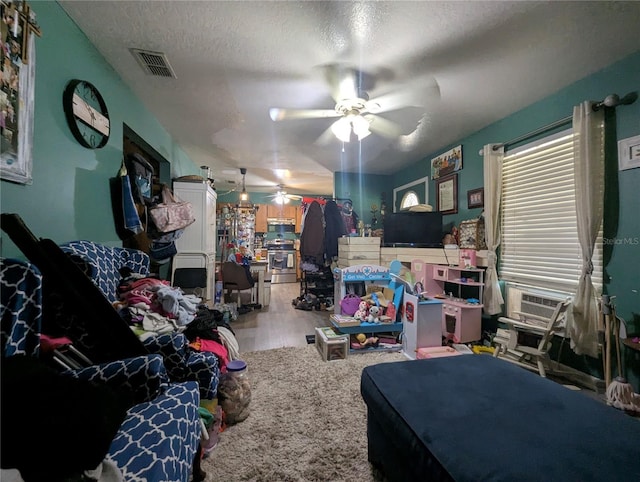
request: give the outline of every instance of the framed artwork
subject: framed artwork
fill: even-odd
[[[446,177],[441,177],[436,180],[436,210],[440,212],[444,215],[455,214],[458,212],[458,203],[457,174],[452,174]]]
[[[25,1],[15,2],[7,0],[1,0],[0,5],[0,36],[4,48],[0,49],[0,60],[3,70],[3,81],[0,86],[0,178],[22,184],[32,184],[32,153],[35,71],[35,45],[33,33],[39,36],[40,32],[35,21],[35,14]]]
[[[461,170],[463,166],[462,161],[463,161],[462,154],[462,145],[460,145],[436,157],[431,160],[431,178],[436,179],[453,173],[453,172]]]
[[[618,141],[618,158],[619,170],[623,170],[640,167],[640,135]]]
[[[479,208],[484,207],[484,188],[478,188],[471,190],[467,191],[467,195],[468,207],[470,209],[475,208]]]

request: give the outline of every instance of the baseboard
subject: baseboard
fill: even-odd
[[[550,362],[551,373],[554,374],[559,375],[568,380],[593,391],[599,394],[604,394],[606,390],[605,381],[581,371],[566,365],[553,361]]]

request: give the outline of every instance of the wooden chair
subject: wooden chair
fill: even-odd
[[[569,298],[558,303],[552,315],[548,318],[529,313],[514,312],[519,316],[519,320],[506,317],[501,317],[497,320],[507,325],[509,333],[508,337],[497,337],[493,339],[497,346],[493,357],[500,357],[504,355],[516,356],[515,360],[506,358],[524,367],[535,370],[536,365],[540,376],[546,377],[545,363],[549,358],[548,354],[554,334],[558,332],[567,310],[571,303],[571,299]],[[535,362],[533,366],[528,362]]]

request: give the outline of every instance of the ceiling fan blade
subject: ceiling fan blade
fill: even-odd
[[[403,134],[403,132],[400,126],[394,122],[388,120],[380,116],[372,114],[368,114],[363,116],[369,123],[369,127],[370,131],[378,134],[385,137],[392,138],[396,138]]]
[[[365,106],[366,111],[373,114],[387,112],[410,106],[421,107],[440,99],[440,89],[436,80],[432,78],[419,86],[417,93],[414,89],[404,88],[399,88],[397,91],[384,94],[368,101]]]
[[[358,84],[357,73],[353,68],[340,64],[331,64],[324,66],[325,79],[329,87],[332,98],[338,103],[345,99],[350,99],[359,97],[360,91]]]
[[[332,128],[333,124],[327,128],[314,142],[315,145],[320,146],[326,146],[331,143],[331,141],[335,140],[336,138],[332,130]]]
[[[278,121],[296,119],[305,119],[322,118],[339,117],[341,114],[332,109],[311,109],[307,110],[303,109],[290,109],[272,108],[268,110],[270,116],[273,121]]]

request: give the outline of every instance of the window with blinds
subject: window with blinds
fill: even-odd
[[[573,133],[569,130],[545,138],[512,151],[505,155],[503,162],[501,208],[502,216],[499,275],[502,280],[526,284],[532,286],[574,293],[582,270],[582,257],[577,234],[573,158]],[[602,229],[598,238],[593,259],[594,270],[592,276],[594,286],[600,291],[602,285]]]

